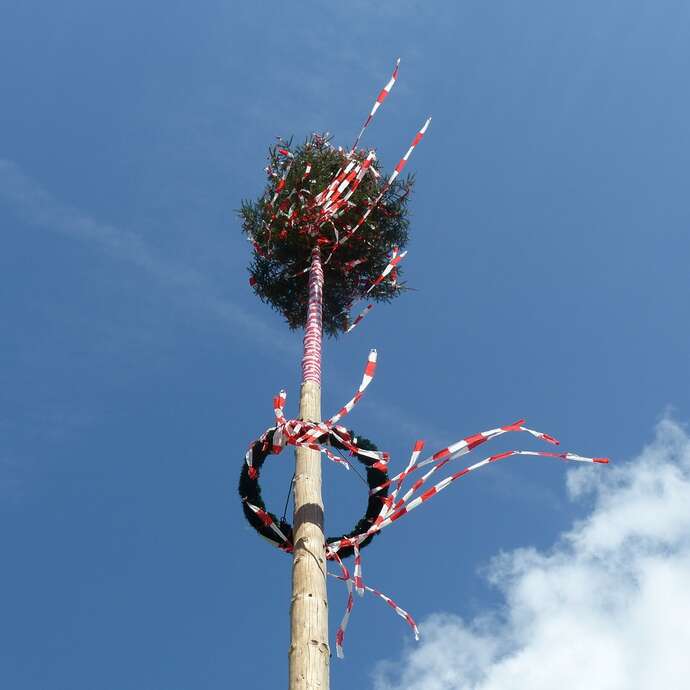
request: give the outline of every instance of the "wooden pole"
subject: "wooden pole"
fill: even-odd
[[[291,642],[289,652],[289,690],[328,690],[330,660],[324,526],[324,511],[321,493],[321,458],[319,452],[306,448],[297,448],[294,485],[293,556],[291,614]],[[309,282],[309,302],[302,363],[302,382],[300,394],[300,419],[321,422],[321,365],[323,273],[321,265],[319,247],[312,252]]]

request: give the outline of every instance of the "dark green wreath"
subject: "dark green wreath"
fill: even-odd
[[[312,203],[313,198],[327,187],[336,174],[348,163],[348,154],[361,161],[368,155],[363,149],[348,153],[332,146],[325,136],[313,135],[292,152],[288,141],[269,149],[268,183],[262,196],[255,201],[243,201],[239,214],[242,220],[242,229],[255,248],[250,268],[250,282],[259,298],[281,313],[292,330],[305,327],[308,299],[308,273],[301,272],[309,266],[312,248],[318,244],[322,249],[324,277],[323,328],[328,335],[335,336],[348,327],[348,313],[353,304],[361,298],[386,266],[395,247],[402,250],[408,242],[408,197],[414,182],[413,177],[397,180],[387,189],[384,176],[367,172],[343,213],[320,225],[318,221],[318,210]],[[380,282],[365,299],[389,302],[405,288],[398,280]],[[336,245],[336,234],[342,241],[384,189],[384,195],[367,218],[346,243]],[[372,166],[379,172],[378,163],[375,159]],[[352,268],[351,263],[366,260]],[[332,257],[325,262],[335,247]],[[307,166],[311,166],[306,178]]]
[[[248,502],[266,512],[287,538],[289,543],[293,544],[293,532],[292,525],[267,510],[261,494],[259,479],[262,466],[271,451],[273,432],[269,432],[264,442],[258,441],[252,445],[252,466],[255,472],[251,473],[247,464],[244,460],[238,488],[246,521],[261,535],[283,549],[285,545],[263,520],[247,506]],[[325,543],[329,544],[345,538],[350,538],[367,531],[381,511],[384,499],[388,496],[388,487],[373,495],[369,494],[366,513],[347,534],[327,538]],[[377,461],[367,457],[355,454],[356,458],[366,467],[367,483],[371,491],[387,481],[388,477],[387,473],[371,466]],[[357,437],[357,446],[364,450],[379,450],[372,442],[362,437]],[[328,443],[339,450],[349,450],[331,433]],[[353,547],[344,547],[337,552],[342,559],[353,554]],[[368,545],[375,535],[371,535],[360,544],[360,549]],[[355,437],[354,432],[350,431],[351,437]]]

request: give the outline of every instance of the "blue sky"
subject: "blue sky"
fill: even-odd
[[[417,175],[406,279],[417,290],[375,310],[351,336],[326,343],[324,411],[335,410],[353,394],[370,346],[379,349],[379,373],[350,422],[403,465],[416,437],[435,447],[521,417],[583,455],[608,455],[632,469],[643,445],[672,432],[656,423],[673,409],[675,435],[690,417],[689,233],[690,95],[689,8],[682,2],[516,2],[300,4],[168,3],[4,1],[0,26],[0,207],[3,334],[0,349],[0,538],[3,545],[0,680],[12,690],[174,690],[280,686],[286,676],[290,561],[246,528],[235,491],[244,448],[272,422],[271,397],[285,386],[290,413],[297,410],[300,338],[252,295],[247,284],[248,248],[234,210],[262,190],[265,152],[276,136],[330,130],[338,143],[350,143],[399,55],[402,59],[399,82],[365,135],[388,170],[393,166],[428,113],[435,119],[409,165]],[[592,519],[603,494],[574,493],[564,465],[520,457],[472,476],[391,529],[365,552],[365,579],[400,602],[422,622],[443,614],[473,620],[506,605],[506,593],[488,584],[484,571],[499,552],[551,548],[577,519]],[[412,643],[405,625],[377,600],[357,601],[342,662],[333,659],[332,688],[381,686],[381,659],[411,659]],[[333,533],[348,529],[366,500],[358,478],[326,466],[327,525]],[[293,456],[273,457],[265,477],[267,499],[277,509],[283,503]],[[344,587],[330,584],[333,632],[344,607]],[[519,437],[494,448],[540,447]]]

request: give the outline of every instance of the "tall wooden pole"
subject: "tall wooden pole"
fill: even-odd
[[[294,484],[294,517],[293,522],[294,542],[291,611],[291,642],[289,652],[289,690],[328,690],[330,657],[328,630],[328,616],[323,503],[321,493],[321,457],[318,451],[300,447],[296,449],[296,464]],[[321,366],[323,274],[319,250],[317,246],[312,253],[309,280],[309,302],[302,363],[302,382],[300,394],[300,419],[321,422]]]

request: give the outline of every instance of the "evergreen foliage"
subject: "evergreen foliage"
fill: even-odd
[[[355,302],[362,298],[386,266],[395,247],[402,250],[408,241],[408,196],[415,180],[410,176],[387,187],[376,158],[346,205],[334,215],[325,219],[321,206],[315,200],[352,158],[362,163],[369,153],[362,149],[350,152],[334,147],[326,136],[313,135],[292,151],[291,143],[282,141],[269,150],[268,182],[262,196],[255,201],[244,201],[239,212],[243,230],[254,247],[250,271],[250,282],[259,298],[282,313],[291,329],[303,328],[306,322],[308,299],[308,269],[313,246],[320,246],[324,273],[323,312],[324,333],[334,336],[347,328],[349,311]],[[374,301],[390,301],[404,289],[397,277],[396,270],[365,297]],[[383,195],[369,215],[343,245],[338,242],[348,235],[383,190]]]

